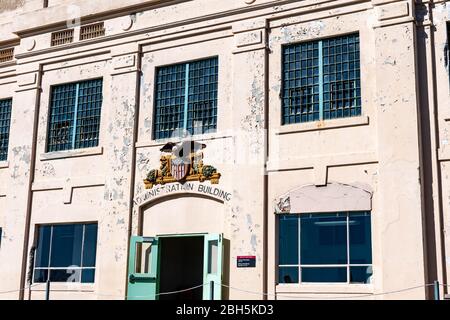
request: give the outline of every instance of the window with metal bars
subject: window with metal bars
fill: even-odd
[[[80,40],[85,40],[94,38],[102,36],[106,35],[105,34],[104,21],[99,23],[83,26],[80,29]]]
[[[66,30],[55,32],[51,34],[51,46],[57,46],[73,42],[74,35],[74,31],[73,29],[70,29]]]
[[[352,34],[343,36],[291,45],[283,47],[283,65],[282,116],[282,124],[300,123],[313,121],[348,117],[361,115],[360,55],[358,34]]]
[[[0,101],[0,161],[7,161],[10,127],[11,113],[12,103],[12,99],[4,99]]]
[[[11,61],[13,60],[14,54],[14,48],[8,48],[4,49],[1,49],[0,52],[0,63]]]
[[[218,80],[218,57],[206,59],[187,63],[161,67],[156,70],[154,130],[154,139],[162,139],[182,135],[184,130],[193,135],[216,131],[217,122],[217,102]]]
[[[102,98],[102,79],[94,79],[80,82],[54,86],[51,89],[51,100],[49,114],[48,139],[47,152],[75,149],[93,147],[98,146]]]

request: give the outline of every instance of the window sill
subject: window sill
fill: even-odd
[[[94,147],[90,148],[59,151],[45,153],[40,155],[40,160],[43,161],[58,159],[62,159],[69,158],[79,157],[95,155],[99,155],[103,154],[103,147]]]
[[[95,292],[94,283],[83,283],[61,282],[51,282],[50,289],[52,291],[66,291],[70,292],[73,291],[90,292]],[[46,283],[34,283],[31,288],[31,291],[46,291]]]
[[[164,146],[167,142],[179,143],[184,140],[181,138],[167,138],[169,139],[153,140],[148,140],[140,141],[136,142],[135,147],[138,148],[151,147]],[[196,135],[189,137],[193,140],[198,141],[205,141],[219,139],[224,139],[232,137],[232,135],[223,134],[215,133],[212,133],[208,134]]]
[[[304,123],[284,125],[280,126],[279,130],[276,134],[280,135],[292,133],[312,131],[339,128],[360,126],[369,124],[369,116],[358,116],[356,117],[352,117],[336,119],[317,121]]]
[[[330,283],[324,283],[320,284],[314,283],[307,283],[305,284],[278,284],[275,289],[276,293],[296,294],[301,293],[313,293],[315,294],[320,293],[327,294],[331,293],[346,294],[374,294],[373,284],[352,284]]]
[[[9,161],[0,161],[0,169],[8,168],[9,166]]]

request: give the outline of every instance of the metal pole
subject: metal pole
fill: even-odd
[[[434,283],[434,299],[436,300],[440,300],[439,282],[440,281],[435,280]]]
[[[46,300],[49,300],[50,288],[50,281],[51,280],[47,279],[46,286]]]
[[[210,281],[210,292],[211,300],[214,300],[214,281]]]

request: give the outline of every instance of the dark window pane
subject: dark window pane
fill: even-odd
[[[347,236],[346,221],[347,219],[345,214],[311,214],[301,216],[301,228],[300,232],[301,236],[301,264],[347,264]]]
[[[298,267],[279,267],[279,283],[298,283],[299,281],[298,276],[299,272]]]
[[[350,259],[350,264],[372,264],[371,243],[371,219],[369,213],[356,213],[349,215],[349,225]]]
[[[302,271],[302,282],[347,282],[347,268],[343,268],[337,267],[339,268],[302,268],[301,273]]]
[[[48,274],[48,270],[46,269],[37,269],[35,270],[34,271],[34,282],[39,283],[46,282],[47,280]]]
[[[292,215],[293,216],[286,215],[284,216],[280,216],[279,221],[279,265],[288,264],[299,264],[298,255],[298,216]]]
[[[59,225],[53,227],[53,233],[51,257],[51,267],[58,267],[81,266],[81,253],[83,230],[83,224],[75,224],[73,225]]]
[[[83,267],[95,267],[96,258],[97,236],[97,224],[86,224],[85,227],[84,245],[83,254]]]
[[[362,283],[366,284],[371,283],[372,270],[372,266],[365,266],[363,267],[350,267],[350,282],[353,283]]]
[[[81,282],[84,283],[94,283],[95,277],[95,269],[83,269],[82,273]]]
[[[81,270],[79,269],[52,269],[50,272],[50,281],[53,282],[80,282]]]
[[[51,226],[42,226],[38,228],[38,239],[36,252],[35,257],[35,266],[38,267],[48,267],[49,263],[50,244],[51,230]]]

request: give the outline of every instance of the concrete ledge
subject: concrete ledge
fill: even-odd
[[[0,161],[0,169],[8,168],[9,166],[9,161]]]
[[[103,154],[103,147],[92,147],[94,148],[78,149],[63,151],[50,152],[46,153],[40,155],[40,161],[44,161],[58,159],[63,159],[68,158],[79,157],[95,155],[99,155]]]
[[[330,129],[347,127],[351,127],[365,125],[369,124],[369,116],[359,116],[357,117],[352,117],[336,119],[328,120],[317,121],[304,123],[295,124],[291,124],[280,126],[279,131],[275,133],[281,135],[284,134],[311,131]]]
[[[328,294],[332,293],[345,294],[370,294],[374,293],[374,287],[370,284],[313,284],[309,283],[307,284],[278,284],[275,290],[277,294],[302,294],[306,293],[315,294]]]

